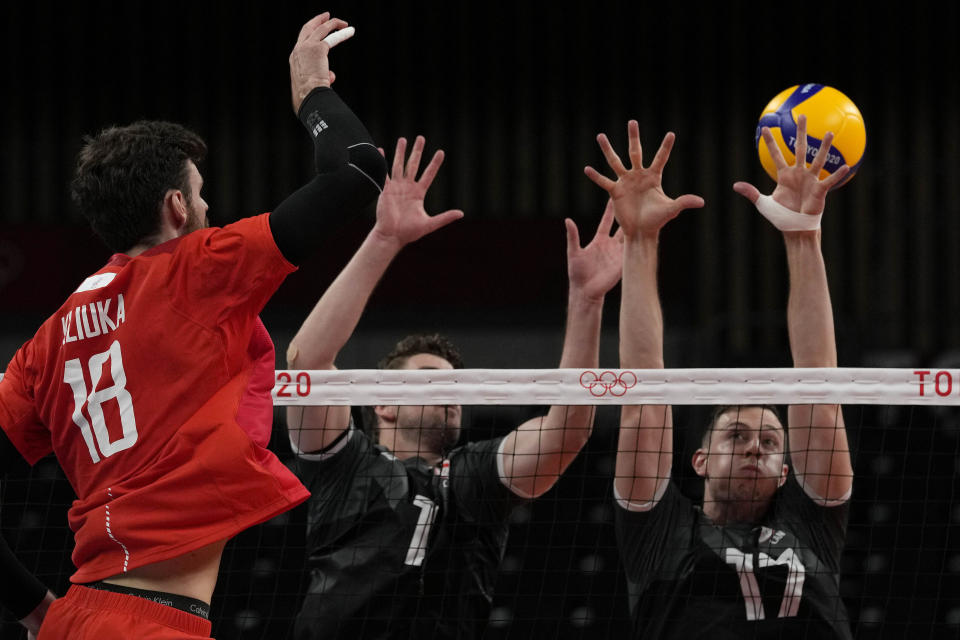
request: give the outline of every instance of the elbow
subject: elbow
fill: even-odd
[[[505,482],[506,486],[516,495],[521,498],[527,500],[534,500],[539,498],[553,488],[559,478],[559,475],[538,475],[534,477],[514,478]]]
[[[387,172],[386,160],[380,152],[374,145],[367,143],[359,143],[349,148],[349,165],[355,170],[364,176],[372,185],[376,187],[377,193],[381,192],[385,184]]]
[[[549,478],[536,482],[529,494],[529,499],[538,499],[554,487],[558,479],[559,478]]]
[[[313,353],[301,350],[301,345],[295,340],[289,344],[286,356],[287,364],[287,368],[295,370],[331,370],[335,369],[334,362],[335,354]]]

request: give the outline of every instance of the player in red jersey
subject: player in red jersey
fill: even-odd
[[[307,490],[266,447],[272,417],[273,345],[257,314],[284,279],[340,223],[376,199],[385,179],[385,162],[363,125],[332,90],[326,37],[349,26],[325,12],[304,24],[289,60],[294,111],[313,137],[317,176],[269,213],[245,218],[221,228],[209,228],[198,165],[207,150],[199,136],[174,123],[145,121],[107,129],[85,142],[72,185],[73,199],[98,234],[116,252],[102,269],[85,279],[61,307],[13,357],[0,384],[0,459],[5,470],[17,455],[32,464],[53,452],[77,495],[68,517],[75,536],[73,586],[58,600],[19,564],[4,543],[0,547],[0,600],[40,639],[183,638],[210,637],[208,610],[225,542],[241,531],[288,510],[308,498]]]
[[[670,406],[626,405],[622,410],[614,489],[618,543],[628,585],[633,638],[718,639],[852,638],[839,587],[840,558],[844,544],[853,472],[841,408],[836,404],[790,406],[786,426],[772,406],[718,406],[692,461],[695,472],[705,479],[702,506],[683,495],[670,475],[673,458],[673,420]],[[668,133],[649,167],[644,167],[637,121],[629,122],[629,169],[602,134],[598,140],[616,180],[587,167],[586,174],[609,193],[625,236],[620,339],[621,367],[635,369],[663,369],[663,321],[657,286],[659,230],[684,209],[704,206],[701,198],[688,194],[672,200],[662,191],[661,178],[675,137]],[[794,367],[837,367],[837,353],[826,270],[820,247],[820,220],[827,192],[847,174],[846,166],[821,181],[817,177],[828,156],[833,135],[827,134],[811,163],[787,164],[766,127],[762,134],[779,171],[773,196],[761,196],[756,187],[740,181],[733,188],[748,199],[783,232],[790,282],[787,322]],[[804,116],[798,122],[796,158],[808,158]]]

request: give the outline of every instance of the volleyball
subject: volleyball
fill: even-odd
[[[823,179],[845,164],[850,167],[849,173],[834,189],[849,181],[856,173],[862,161],[866,145],[866,134],[864,120],[856,104],[848,97],[837,89],[821,84],[809,84],[792,86],[776,95],[763,110],[756,128],[755,143],[761,164],[770,177],[777,180],[777,169],[761,136],[761,128],[765,126],[769,128],[787,163],[792,165],[795,161],[795,147],[797,128],[797,119],[802,113],[807,118],[807,162],[811,162],[820,148],[824,135],[829,131],[835,135],[828,158],[818,178]]]

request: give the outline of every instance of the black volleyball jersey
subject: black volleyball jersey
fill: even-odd
[[[811,639],[820,640],[853,638],[846,611],[839,592],[839,571],[850,503],[824,508],[807,496],[791,474],[761,525],[716,526],[671,481],[662,499],[649,511],[630,511],[617,504],[617,537],[628,583],[630,612],[635,638],[678,639]]]
[[[523,500],[503,484],[498,468],[498,450],[503,438],[467,444],[452,451],[440,466],[431,466],[418,458],[400,461],[385,448],[374,444],[362,431],[352,428],[324,454],[299,456],[297,472],[312,494],[308,504],[307,547],[310,585],[296,623],[296,638],[477,638],[488,622],[496,573],[507,543],[509,513]]]

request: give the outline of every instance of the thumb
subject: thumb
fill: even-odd
[[[449,210],[430,218],[424,235],[431,233],[451,223],[464,217],[464,214],[462,210]]]
[[[581,248],[580,245],[579,231],[575,223],[569,218],[565,218],[564,222],[566,230],[567,250],[568,254],[569,254]]]
[[[741,181],[739,181],[733,184],[733,190],[743,196],[755,204],[760,196],[760,192],[756,187],[749,183]]]
[[[703,198],[699,196],[690,194],[681,196],[675,200],[676,204],[680,210],[696,208],[701,208],[706,204]]]

